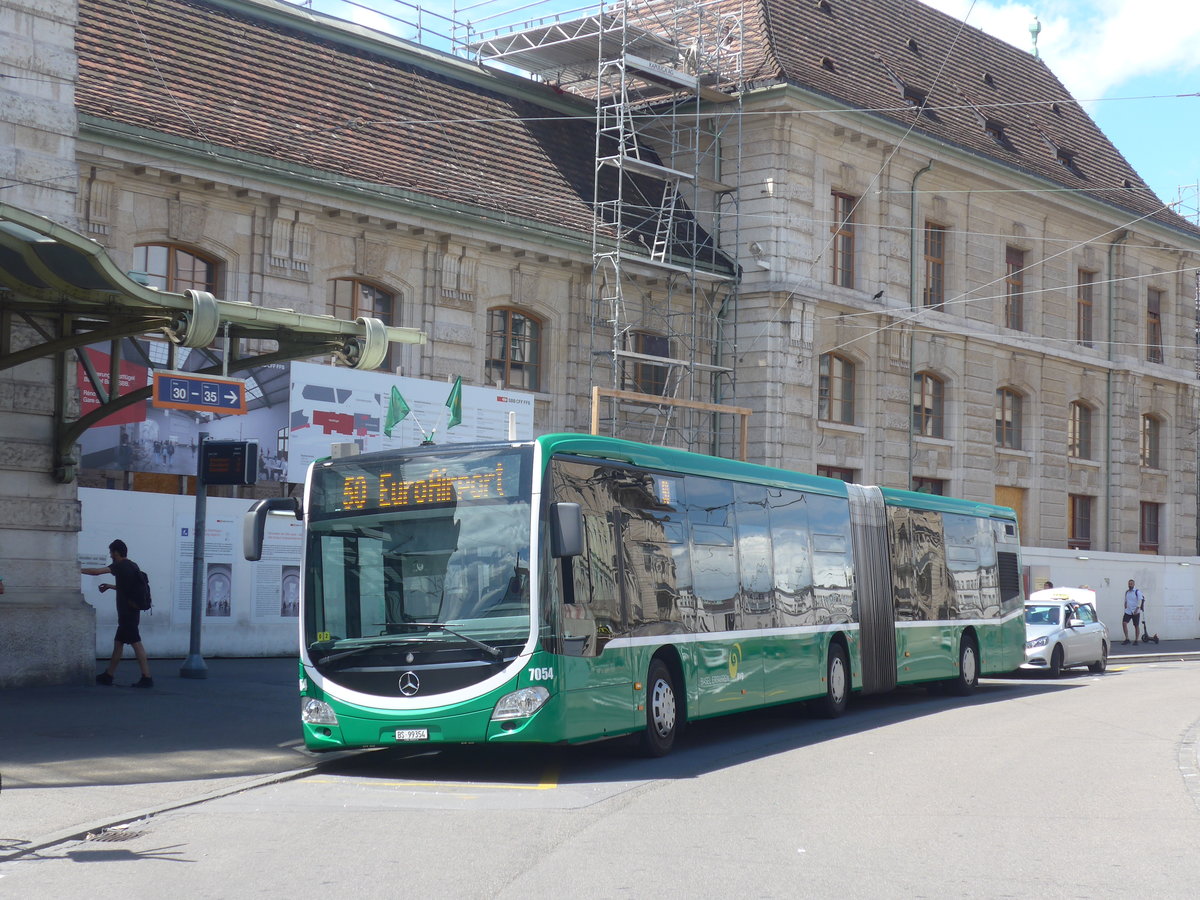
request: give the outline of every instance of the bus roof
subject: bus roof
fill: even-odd
[[[536,439],[547,454],[559,453],[598,456],[632,464],[688,474],[711,475],[781,487],[798,488],[824,494],[843,497],[847,496],[846,483],[840,480],[745,462],[602,436],[574,434],[547,434]],[[881,488],[884,500],[889,505],[1002,519],[1016,521],[1015,513],[1009,508],[925,493],[888,488]]]

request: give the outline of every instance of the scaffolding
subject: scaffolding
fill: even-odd
[[[740,167],[743,22],[740,7],[730,0],[624,0],[532,17],[540,2],[512,9],[489,0],[455,11],[455,46],[477,61],[522,72],[595,103],[594,206],[592,242],[593,272],[589,302],[589,375],[593,388],[607,381],[609,389],[593,393],[592,430],[654,443],[724,455],[735,453],[744,436],[746,410],[725,405],[735,398],[734,369],[729,359],[736,338],[738,217]]]

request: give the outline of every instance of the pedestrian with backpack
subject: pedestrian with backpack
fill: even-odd
[[[114,639],[113,652],[106,670],[95,677],[98,685],[112,685],[126,643],[133,648],[141,673],[141,679],[131,686],[137,688],[152,688],[153,682],[139,629],[141,611],[149,608],[149,590],[148,581],[135,562],[129,559],[127,545],[117,538],[108,547],[112,561],[107,567],[81,568],[81,574],[95,576],[112,574],[115,580],[114,584],[104,583],[99,586],[101,592],[114,589],[118,624]]]
[[[1133,625],[1133,644],[1137,645],[1139,641],[1139,628],[1141,616],[1144,609],[1145,599],[1143,593],[1135,587],[1134,579],[1130,579],[1124,601],[1124,611],[1122,620],[1123,640],[1124,645],[1130,644],[1128,628],[1130,621]]]

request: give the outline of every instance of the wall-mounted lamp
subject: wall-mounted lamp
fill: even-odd
[[[1074,557],[1078,560],[1085,561],[1089,559],[1089,557],[1081,555]]]
[[[1184,567],[1186,567],[1190,566],[1190,562],[1181,562],[1177,564]]]

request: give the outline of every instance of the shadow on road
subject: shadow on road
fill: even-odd
[[[552,777],[558,785],[690,778],[745,762],[952,709],[1007,701],[1023,696],[1068,691],[1082,687],[1085,678],[1066,676],[1058,680],[1022,676],[982,682],[976,693],[969,698],[947,697],[920,687],[906,687],[887,694],[853,698],[848,713],[835,721],[814,717],[805,704],[792,703],[768,709],[737,713],[690,723],[670,755],[656,760],[639,756],[634,739],[626,737],[573,746],[493,745],[399,747],[368,751],[318,764],[322,774],[367,779],[535,786]]]

